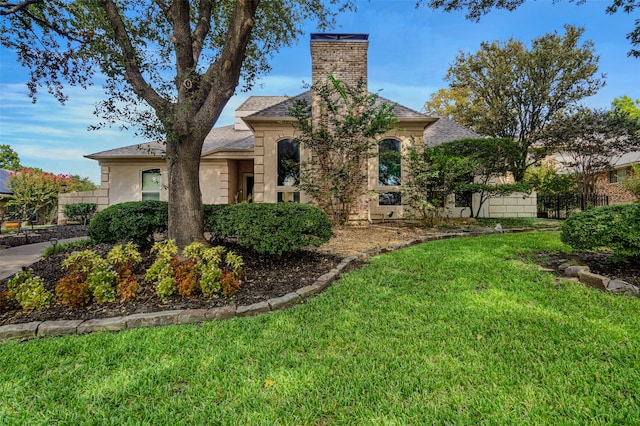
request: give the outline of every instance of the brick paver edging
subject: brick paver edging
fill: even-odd
[[[544,229],[506,229],[498,231],[466,232],[429,235],[413,239],[383,248],[368,250],[362,253],[344,258],[335,268],[317,278],[314,284],[306,286],[280,297],[275,298],[249,305],[237,306],[233,305],[206,309],[187,309],[135,314],[104,319],[40,321],[20,324],[11,324],[0,326],[0,341],[15,339],[29,339],[39,337],[78,334],[107,331],[119,331],[138,328],[182,324],[191,324],[217,320],[223,320],[235,317],[253,316],[274,311],[282,310],[304,302],[308,298],[313,296],[325,290],[341,273],[344,268],[357,259],[363,260],[369,257],[397,250],[425,242],[452,238],[471,237],[496,233],[508,233],[536,231],[553,231],[559,228],[546,228]]]

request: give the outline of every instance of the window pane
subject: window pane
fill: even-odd
[[[299,203],[300,201],[300,193],[298,192],[278,192],[277,195],[277,202],[294,202]]]
[[[277,148],[278,164],[277,186],[293,186],[299,183],[300,153],[299,144],[291,139],[286,139],[278,142]]]
[[[155,192],[160,191],[160,169],[153,169],[151,170],[146,170],[142,172],[142,191],[146,192],[151,191]]]
[[[142,195],[142,200],[158,200],[160,199],[159,192],[143,192]]]
[[[401,205],[401,192],[385,192],[379,194],[379,206],[394,206]]]
[[[379,177],[378,186],[397,186],[401,184],[401,166],[400,143],[398,140],[392,139],[386,139],[378,143],[379,149]]]

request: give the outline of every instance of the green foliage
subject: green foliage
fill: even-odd
[[[7,205],[12,206],[18,210],[20,214],[20,220],[26,221],[33,215],[39,215],[42,222],[50,222],[55,215],[58,203],[58,194],[62,192],[62,185],[70,186],[74,182],[66,175],[56,175],[52,173],[23,168],[18,171],[11,172],[8,182],[8,187],[13,193],[13,197],[9,199]]]
[[[101,304],[115,301],[116,295],[115,285],[116,283],[116,272],[108,267],[100,267],[89,274],[86,280],[89,286],[91,292],[97,304]]]
[[[424,148],[420,147],[411,149],[408,159],[409,174],[404,186],[404,191],[406,202],[426,225],[433,226],[443,214],[447,204],[447,197],[454,193],[460,194],[469,192],[479,194],[479,199],[475,210],[471,209],[471,217],[477,216],[485,202],[493,196],[503,196],[515,192],[527,192],[531,189],[526,184],[518,183],[514,184],[499,182],[511,169],[518,156],[518,146],[513,140],[504,138],[483,138],[481,139],[465,139],[448,142],[434,147]]]
[[[478,21],[480,17],[488,13],[494,8],[512,11],[527,1],[525,0],[418,0],[417,5],[424,3],[429,7],[435,9],[442,9],[448,12],[456,10],[467,10],[466,18],[471,20]],[[616,13],[620,8],[626,13],[631,14],[636,8],[640,8],[640,1],[636,0],[611,0],[610,5],[606,7],[605,12],[608,14]],[[634,47],[629,50],[628,56],[640,57],[640,20],[636,19],[633,30],[627,34],[627,38]],[[574,0],[577,5],[584,3],[579,0]]]
[[[107,262],[115,267],[117,272],[118,271],[130,268],[134,265],[141,262],[142,258],[134,243],[129,242],[127,243],[114,246],[107,254],[106,258]]]
[[[344,224],[349,218],[350,213],[366,193],[367,169],[368,159],[376,154],[377,138],[391,129],[397,120],[393,112],[393,105],[384,102],[379,104],[377,95],[369,93],[365,81],[361,80],[353,86],[344,83],[330,75],[327,80],[314,83],[311,90],[318,104],[313,107],[315,112],[313,118],[311,114],[311,106],[304,100],[295,101],[288,113],[298,120],[293,125],[299,132],[295,140],[310,153],[310,160],[301,162],[299,181],[296,186],[312,198],[334,223]]]
[[[104,268],[108,266],[106,260],[101,258],[95,251],[89,249],[72,253],[66,259],[62,261],[62,266],[66,268],[71,273],[80,274],[85,279],[92,272],[101,268]]]
[[[174,292],[175,282],[174,278],[175,274],[175,268],[178,264],[177,256],[178,254],[178,248],[174,240],[164,240],[154,244],[151,251],[156,254],[156,260],[147,271],[145,278],[146,282],[156,282],[156,293],[162,300],[167,301]]]
[[[23,166],[20,165],[20,160],[18,154],[7,144],[0,144],[0,169],[11,170],[13,171],[21,169]]]
[[[615,110],[621,113],[626,114],[633,119],[640,121],[640,99],[636,99],[635,101],[630,97],[625,95],[620,98],[614,98],[612,105]]]
[[[512,169],[516,182],[522,181],[527,168],[537,162],[537,158],[531,159],[528,153],[536,148],[537,137],[536,133],[545,127],[557,113],[575,106],[582,99],[596,93],[605,81],[596,76],[599,58],[595,53],[592,42],[579,43],[584,30],[567,25],[563,36],[556,33],[544,35],[533,40],[532,46],[529,50],[522,41],[511,39],[506,42],[483,42],[476,53],[460,53],[448,70],[446,78],[451,89],[463,88],[469,92],[464,105],[456,108],[458,121],[481,135],[515,139],[518,145],[518,155]]]
[[[329,240],[332,234],[331,224],[325,213],[313,206],[295,203],[278,203],[274,204],[263,203],[229,205],[225,210],[219,210],[207,218],[208,224],[215,238],[221,239],[236,237],[239,245],[252,249],[258,253],[279,256],[283,256],[300,248],[309,245],[320,245]]]
[[[132,241],[143,250],[153,245],[154,233],[164,233],[167,229],[167,202],[152,200],[144,200],[146,201],[128,202],[113,205],[95,215],[91,221],[87,233],[95,241],[99,243],[113,243],[119,241]]]
[[[627,179],[622,183],[625,188],[626,189],[637,197],[638,201],[640,201],[640,165],[636,164],[631,166],[633,171],[633,175],[627,177]]]
[[[586,195],[590,194],[596,186],[597,174],[611,168],[620,157],[626,153],[633,151],[640,150],[640,122],[626,114],[617,111],[580,108],[571,114],[556,117],[550,125],[540,134],[540,140],[552,151],[561,153],[561,162],[564,167],[576,175],[580,190]]]
[[[576,189],[576,179],[575,175],[568,173],[559,173],[555,167],[543,163],[541,165],[528,168],[525,176],[525,180],[531,183],[537,192],[542,195],[553,195],[567,193],[574,193]]]
[[[43,254],[43,257],[47,258],[51,256],[60,252],[68,250],[74,248],[81,248],[89,246],[94,244],[91,239],[82,239],[82,240],[66,242],[67,243],[56,244],[55,246],[51,245],[46,247]]]
[[[590,209],[570,216],[564,223],[562,227],[561,240],[576,249],[583,250],[591,250],[601,248],[607,248],[613,250],[614,255],[619,259],[631,259],[640,260],[640,204],[635,204],[614,205]]]
[[[76,203],[72,204],[68,204],[64,205],[63,210],[64,215],[68,220],[80,222],[86,225],[89,219],[95,214],[97,207],[96,203]]]
[[[21,305],[24,310],[42,310],[48,308],[51,304],[53,300],[53,295],[44,289],[44,279],[33,275],[33,269],[28,269],[30,270],[18,272],[7,284],[9,296],[14,298]]]

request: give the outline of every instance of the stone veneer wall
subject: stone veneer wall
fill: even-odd
[[[490,217],[495,218],[499,217],[512,218],[516,218],[537,217],[537,196],[534,191],[530,194],[522,193],[514,193],[508,196],[490,198],[484,205],[480,217]]]
[[[367,80],[367,61],[368,41],[364,40],[353,40],[345,39],[341,40],[326,41],[324,40],[311,40],[310,44],[312,63],[312,83],[326,79],[330,73],[336,78],[350,85],[354,85],[361,79]]]

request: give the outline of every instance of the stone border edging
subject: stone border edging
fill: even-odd
[[[238,317],[254,316],[273,311],[283,310],[302,303],[307,299],[325,290],[341,273],[350,263],[358,259],[364,260],[370,257],[431,241],[465,237],[473,237],[501,233],[556,231],[560,228],[546,228],[536,229],[515,228],[499,230],[447,233],[423,236],[382,248],[375,248],[342,259],[336,267],[317,278],[314,283],[282,296],[253,304],[238,306],[234,305],[205,309],[188,309],[142,313],[102,319],[78,320],[61,320],[39,321],[17,324],[0,325],[0,342],[15,339],[30,339],[38,337],[71,335],[108,331],[119,331],[131,329],[183,324],[192,324]]]

